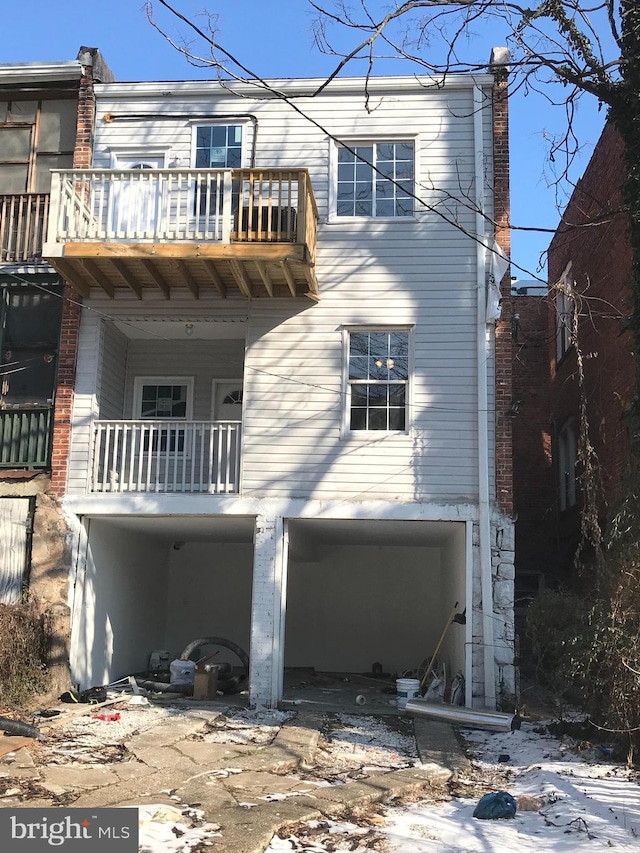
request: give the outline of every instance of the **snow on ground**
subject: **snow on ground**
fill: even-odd
[[[478,820],[472,816],[480,795],[437,803],[424,801],[400,807],[381,809],[385,821],[368,827],[327,822],[296,829],[296,834],[274,839],[267,853],[339,851],[367,851],[372,849],[393,853],[550,853],[570,853],[614,849],[622,853],[640,850],[640,777],[620,765],[599,761],[593,748],[580,753],[576,743],[567,738],[560,740],[551,736],[543,726],[524,723],[520,731],[505,733],[463,731],[475,769],[470,775],[479,783],[502,778],[500,787],[513,795],[524,807],[526,799],[534,811],[519,810],[512,820]]]

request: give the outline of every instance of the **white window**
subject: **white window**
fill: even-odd
[[[337,153],[337,180],[335,213],[340,217],[408,217],[413,215],[415,178],[414,157],[414,142],[410,140],[354,143],[348,147],[339,146]]]
[[[240,168],[242,165],[243,125],[232,125],[216,124],[212,125],[199,126],[195,127],[195,149],[194,164],[196,168]]]
[[[134,418],[152,421],[183,421],[192,419],[193,395],[193,377],[146,377],[134,377]],[[185,452],[185,430],[172,428],[150,428],[143,433],[143,451]]]
[[[410,335],[409,329],[369,329],[365,330],[351,330],[346,333],[346,373],[347,429],[353,431],[374,431],[407,432],[408,426],[409,343]]]
[[[557,457],[560,511],[563,511],[575,505],[577,501],[576,476],[577,450],[577,440],[574,421],[572,417],[564,423],[557,434]]]
[[[573,297],[573,280],[571,276],[571,263],[569,263],[558,283],[556,294],[556,360],[560,361],[572,346],[572,339],[575,308],[575,301]]]

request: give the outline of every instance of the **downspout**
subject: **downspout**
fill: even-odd
[[[496,704],[494,643],[493,622],[493,600],[491,560],[489,474],[488,389],[487,371],[489,354],[487,343],[486,304],[486,222],[484,212],[484,140],[483,133],[484,99],[481,87],[474,81],[473,95],[476,216],[475,220],[476,240],[477,312],[477,358],[478,454],[479,555],[482,601],[482,631],[485,707],[494,709]]]

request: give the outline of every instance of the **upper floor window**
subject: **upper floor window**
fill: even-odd
[[[573,281],[571,275],[571,263],[568,264],[557,286],[556,295],[556,360],[560,361],[572,345],[573,328],[575,309],[575,301],[573,297]]]
[[[242,164],[242,125],[225,125],[198,126],[195,130],[195,168],[239,168]]]
[[[409,330],[379,330],[348,331],[347,371],[348,428],[353,431],[407,431],[408,384],[409,380]]]
[[[559,485],[559,498],[560,510],[563,511],[575,505],[577,501],[576,474],[577,454],[577,440],[574,421],[571,417],[561,427],[557,435],[557,458]]]
[[[338,148],[336,214],[342,217],[403,217],[412,216],[414,212],[414,143],[410,141],[370,142]]]
[[[31,100],[0,100],[0,194],[49,193],[51,184],[50,170],[72,167],[76,135],[77,111],[77,102],[71,99]]]

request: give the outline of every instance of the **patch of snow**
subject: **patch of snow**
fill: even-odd
[[[163,804],[139,805],[139,853],[188,853],[203,844],[211,843],[211,839],[223,837],[219,825],[204,821],[202,811],[194,809],[179,808]]]

